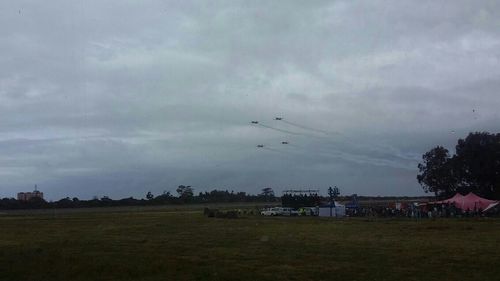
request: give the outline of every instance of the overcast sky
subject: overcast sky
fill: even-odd
[[[0,197],[14,197],[17,191],[30,191],[36,183],[48,198],[108,196],[113,198],[142,197],[149,191],[156,195],[166,190],[173,192],[179,184],[192,185],[197,192],[216,188],[257,193],[264,187],[271,187],[279,194],[286,188],[319,188],[324,194],[328,186],[339,186],[341,194],[386,195],[421,195],[422,191],[416,180],[417,166],[422,154],[438,144],[453,150],[456,140],[471,131],[500,132],[500,1],[215,1],[0,1]]]

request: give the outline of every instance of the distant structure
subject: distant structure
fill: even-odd
[[[300,189],[298,190],[283,190],[284,195],[285,194],[290,194],[290,195],[294,194],[300,194],[298,195],[306,194],[318,194],[320,190],[318,189]]]
[[[38,198],[43,199],[43,192],[38,191],[37,189],[37,185],[35,185],[35,190],[32,192],[19,192],[17,195],[17,199],[20,201],[29,201],[34,198]]]

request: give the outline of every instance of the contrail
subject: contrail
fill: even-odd
[[[293,143],[286,143],[288,144],[283,144],[283,146],[288,146],[296,148],[302,149],[304,148],[300,146]]]
[[[263,147],[260,149],[265,149],[271,151],[281,153],[286,153],[286,152],[271,148],[267,147]]]
[[[412,170],[414,169],[414,167],[402,162],[394,160],[385,159],[378,157],[374,157],[360,153],[345,152],[341,150],[337,149],[319,148],[311,150],[306,147],[303,147],[299,145],[287,144],[290,146],[299,149],[289,153],[296,156],[301,155],[310,157],[313,159],[320,157],[324,159],[339,159],[360,164],[368,164],[378,166],[386,166],[403,169]]]
[[[322,136],[315,134],[299,132],[291,131],[274,127],[260,123],[257,124],[265,128],[277,131],[288,134],[297,136],[308,137],[318,138],[322,139],[327,137],[326,136]]]
[[[257,124],[261,126],[262,126],[262,127],[270,129],[281,132],[293,135],[295,135],[308,136],[306,135],[298,132],[294,132],[282,129],[277,128],[262,124],[262,123]]]
[[[325,130],[318,129],[303,125],[292,122],[283,119],[279,120],[281,121],[292,126],[294,126],[302,129],[311,131],[325,134],[329,135],[330,134],[340,134],[337,132],[329,132]]]

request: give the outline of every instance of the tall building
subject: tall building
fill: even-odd
[[[33,198],[38,198],[43,199],[43,192],[41,192],[37,190],[37,186],[35,184],[35,190],[32,192],[19,192],[17,195],[17,199],[21,201],[29,201]]]

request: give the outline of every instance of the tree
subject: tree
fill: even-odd
[[[418,165],[419,170],[418,181],[426,192],[432,192],[441,197],[453,195],[457,191],[464,194],[469,192],[473,192],[481,196],[491,199],[500,199],[500,134],[492,134],[485,132],[470,133],[465,139],[459,139],[456,148],[456,153],[451,157],[445,148],[438,146],[423,155],[424,163]]]
[[[48,205],[48,203],[42,198],[38,197],[34,197],[27,201],[27,202],[29,206],[27,207],[32,208],[42,208]]]
[[[146,199],[151,200],[155,197],[154,196],[149,190],[148,193],[146,195]]]
[[[275,196],[274,192],[272,188],[266,187],[268,188],[263,188],[261,193],[260,196],[265,197],[267,202],[268,201],[273,200]]]
[[[158,203],[170,203],[175,201],[174,197],[167,191],[162,191],[164,192],[160,195],[155,197],[152,201]]]
[[[74,205],[72,200],[68,197],[64,198],[63,198],[55,202],[55,205],[62,208],[70,208]]]
[[[459,164],[455,167],[460,185],[463,190],[468,192],[472,191],[482,196],[493,199],[500,199],[500,134],[492,134],[485,132],[477,132],[471,133],[464,139],[460,139],[456,147],[456,159]]]
[[[189,201],[193,196],[194,194],[194,189],[189,186],[180,185],[176,190],[176,191],[179,195],[179,199],[180,198],[185,202]]]
[[[439,197],[449,196],[455,193],[457,180],[453,171],[453,162],[448,150],[441,146],[437,146],[426,153],[422,156],[424,164],[420,163],[419,162],[418,167],[420,174],[416,176],[419,183],[420,183],[426,193],[428,192],[432,192]]]

